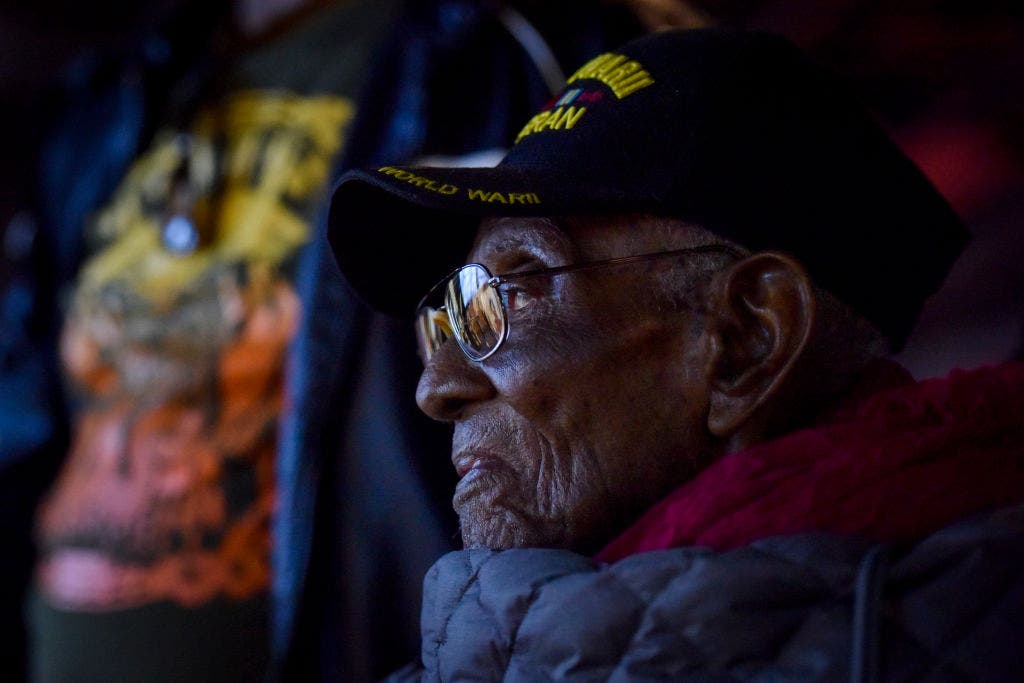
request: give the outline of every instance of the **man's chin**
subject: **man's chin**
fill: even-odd
[[[550,547],[553,541],[533,524],[528,523],[523,516],[507,509],[488,509],[484,510],[464,510],[459,512],[462,540],[465,548],[484,548],[500,550],[529,547]]]

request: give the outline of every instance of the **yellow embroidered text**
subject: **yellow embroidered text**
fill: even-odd
[[[459,188],[455,185],[439,183],[433,180],[415,174],[409,171],[391,167],[383,167],[378,169],[379,172],[416,186],[422,188],[445,195],[451,195],[457,193]]]
[[[628,57],[611,53],[604,53],[593,59],[582,67],[568,79],[568,83],[572,83],[578,80],[587,79],[597,80],[609,87],[617,98],[621,99],[641,89],[652,85],[655,81],[639,62],[628,60]]]
[[[586,112],[586,107],[580,107],[568,106],[540,112],[534,116],[530,120],[517,135],[515,142],[517,143],[523,138],[531,134],[547,130],[568,130],[574,127]]]
[[[541,201],[537,194],[532,192],[522,193],[490,191],[475,189],[467,189],[469,198],[489,203],[516,204],[540,204]]]

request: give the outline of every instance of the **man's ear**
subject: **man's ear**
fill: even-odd
[[[815,313],[815,300],[812,283],[801,265],[786,255],[769,252],[754,254],[734,264],[717,275],[712,284],[707,331],[710,343],[708,428],[711,433],[721,438],[735,437],[742,432],[763,430],[771,410],[758,412],[779,394],[809,340]]]

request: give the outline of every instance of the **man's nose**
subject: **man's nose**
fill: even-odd
[[[449,340],[432,355],[420,378],[416,393],[416,401],[421,410],[430,417],[436,420],[450,422],[458,420],[469,406],[477,402],[488,400],[496,394],[495,388],[481,365],[468,359],[453,340]]]

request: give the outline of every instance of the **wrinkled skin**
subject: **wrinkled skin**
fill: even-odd
[[[418,404],[431,418],[454,423],[452,460],[461,478],[453,498],[466,547],[561,547],[589,553],[600,548],[659,498],[691,477],[715,453],[706,425],[708,352],[698,308],[665,310],[654,303],[658,265],[634,264],[528,281],[526,292],[513,292],[509,337],[497,353],[479,364],[468,360],[452,339],[444,343],[426,366],[417,391]],[[546,219],[503,218],[483,221],[467,262],[480,262],[497,274],[694,246],[685,229],[668,229],[655,219],[564,220],[558,227]]]

